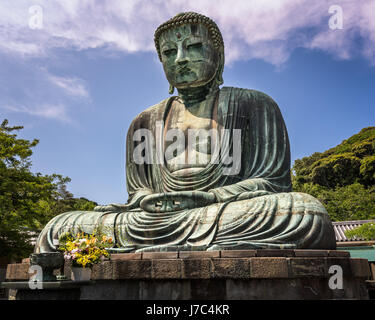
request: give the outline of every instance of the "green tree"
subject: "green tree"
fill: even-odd
[[[375,218],[375,127],[369,127],[363,129],[357,134],[344,141],[339,145],[322,153],[315,153],[308,157],[296,160],[293,166],[292,182],[294,191],[304,192],[312,195],[320,200],[325,206],[330,216],[333,221],[354,220],[370,219]]]
[[[374,240],[375,238],[375,224],[373,223],[366,223],[352,230],[349,230],[345,231],[345,234],[348,238],[353,239],[357,238],[367,240]]]
[[[311,156],[296,160],[293,166],[293,170],[295,174],[295,183],[297,188],[304,183],[312,183],[327,187],[331,189],[338,187],[352,184],[358,182],[365,186],[372,186],[375,182],[375,127],[369,127],[363,129],[357,134],[344,141],[339,145],[322,153],[315,153]]]
[[[332,221],[364,220],[371,219],[375,219],[375,186],[365,188],[362,184],[357,183],[341,187],[337,187],[332,189],[311,183],[307,183],[294,188],[293,190],[310,194],[318,199],[324,205],[328,212]]]
[[[30,172],[32,149],[40,142],[35,139],[31,141],[18,138],[16,132],[22,129],[22,126],[8,127],[8,121],[4,120],[0,126],[0,256],[5,256],[16,259],[27,256],[31,252],[30,237],[35,235],[31,233],[39,230],[54,216],[64,211],[79,210],[90,210],[97,204],[84,198],[76,199],[66,189],[66,185],[71,179],[58,174],[46,175]]]

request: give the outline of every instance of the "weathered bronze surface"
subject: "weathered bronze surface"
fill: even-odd
[[[67,212],[52,219],[41,232],[34,252],[48,252],[56,250],[53,243],[62,233],[80,228],[89,233],[98,225],[107,226],[108,234],[114,238],[117,246],[113,251],[123,252],[140,251],[179,251],[269,248],[316,249],[334,249],[336,245],[333,228],[326,210],[318,200],[307,194],[291,192],[290,153],[288,134],[278,106],[270,97],[259,91],[229,87],[220,88],[224,63],[224,45],[219,29],[211,19],[195,13],[181,13],[160,26],[155,33],[156,48],[170,86],[170,93],[177,89],[179,95],[168,98],[144,111],[134,119],[128,131],[126,174],[129,199],[126,205],[116,204],[98,207],[93,212]],[[189,134],[195,130],[212,134],[195,136]],[[141,135],[144,131],[151,132],[153,136]],[[144,155],[143,162],[138,159],[140,155]],[[216,153],[218,144],[222,148]]]

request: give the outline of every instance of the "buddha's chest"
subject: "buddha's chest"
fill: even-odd
[[[171,172],[179,172],[180,174],[191,173],[191,170],[198,170],[198,168],[203,168],[210,162],[211,146],[216,139],[213,133],[216,127],[216,122],[212,115],[212,108],[203,104],[194,108],[187,108],[178,101],[172,105],[164,125],[164,142],[165,158],[167,166]]]
[[[184,133],[187,136],[189,130],[210,130],[215,123],[215,122],[212,118],[212,109],[205,105],[199,106],[199,108],[191,109],[186,108],[183,104],[178,102],[174,102],[168,116],[166,120],[165,127],[166,130],[177,130]],[[204,108],[207,107],[207,109]]]

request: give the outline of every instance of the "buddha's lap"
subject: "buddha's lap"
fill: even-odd
[[[307,214],[314,215],[318,215],[325,219],[329,217],[322,204],[315,198],[307,194],[291,192],[289,193],[279,193],[257,197],[250,199],[228,202],[223,209],[220,216],[219,226],[223,226],[229,224],[238,219],[249,217],[251,215],[274,215],[278,216],[287,215],[303,215]],[[89,233],[94,230],[96,226],[103,226],[106,233],[111,234],[114,230],[110,231],[116,226],[117,217],[120,215],[136,215],[144,213],[151,214],[143,211],[118,212],[107,212],[85,211],[66,212],[54,218],[45,228],[53,227],[58,234],[80,229]],[[208,211],[215,213],[219,211],[223,204],[216,203],[206,207]]]
[[[200,223],[211,225],[218,223],[218,229],[213,243],[219,242],[228,234],[235,235],[242,230],[241,235],[247,237],[243,232],[258,233],[257,238],[261,240],[263,232],[274,235],[282,235],[289,230],[299,230],[301,240],[311,231],[315,233],[327,233],[334,244],[334,235],[327,212],[321,203],[313,197],[307,194],[290,192],[267,195],[254,198],[224,203],[217,203],[201,208],[176,212],[183,221],[185,214],[190,214],[192,218],[202,218]],[[124,223],[132,224],[132,221],[137,221],[133,230],[144,230],[145,234],[149,234],[150,222],[157,214],[138,210],[124,212],[111,212],[81,211],[67,212],[53,218],[44,228],[37,241],[36,252],[49,252],[54,250],[52,243],[53,239],[57,239],[63,233],[81,230],[90,234],[96,227],[101,226],[104,232],[115,239],[115,230],[119,230],[122,236],[126,238]],[[160,222],[159,218],[163,219],[163,224],[168,226],[171,213],[163,215],[159,213],[158,218],[153,221]],[[139,221],[147,221],[144,223],[138,224]],[[187,219],[192,221],[197,219]]]
[[[241,200],[228,203],[222,215],[224,217],[234,218],[243,215],[263,212],[264,213],[275,212],[279,215],[288,214],[307,214],[305,213],[314,214],[327,215],[327,212],[322,204],[315,198],[307,194],[295,192],[291,192],[289,193],[277,193],[269,195],[266,195],[250,199]]]
[[[302,221],[303,217],[310,219],[321,220],[325,226],[330,222],[328,214],[323,205],[315,198],[308,194],[293,192],[288,193],[278,193],[259,197],[246,200],[242,200],[228,203],[221,215],[218,224],[218,231],[226,230],[232,226],[258,224],[266,220],[272,225],[283,219],[286,224],[295,224],[297,220]]]

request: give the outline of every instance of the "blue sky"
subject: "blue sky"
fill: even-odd
[[[233,1],[199,1],[74,1],[0,1],[0,119],[8,118],[11,125],[21,125],[25,127],[19,135],[24,138],[41,140],[32,157],[33,172],[59,173],[73,179],[67,188],[76,196],[83,196],[102,204],[127,201],[125,178],[125,135],[132,119],[144,109],[168,97],[168,85],[153,45],[153,33],[157,26],[178,12],[192,10],[208,15],[216,21],[223,34],[225,44],[226,64],[224,74],[224,85],[260,90],[271,96],[279,105],[288,129],[293,160],[333,147],[365,127],[375,125],[375,1],[306,1],[297,0],[283,1]],[[329,8],[334,3],[342,8],[343,28],[332,30],[329,26],[330,17]],[[30,28],[30,19],[35,13],[35,4],[43,10],[43,26],[39,29]]]

